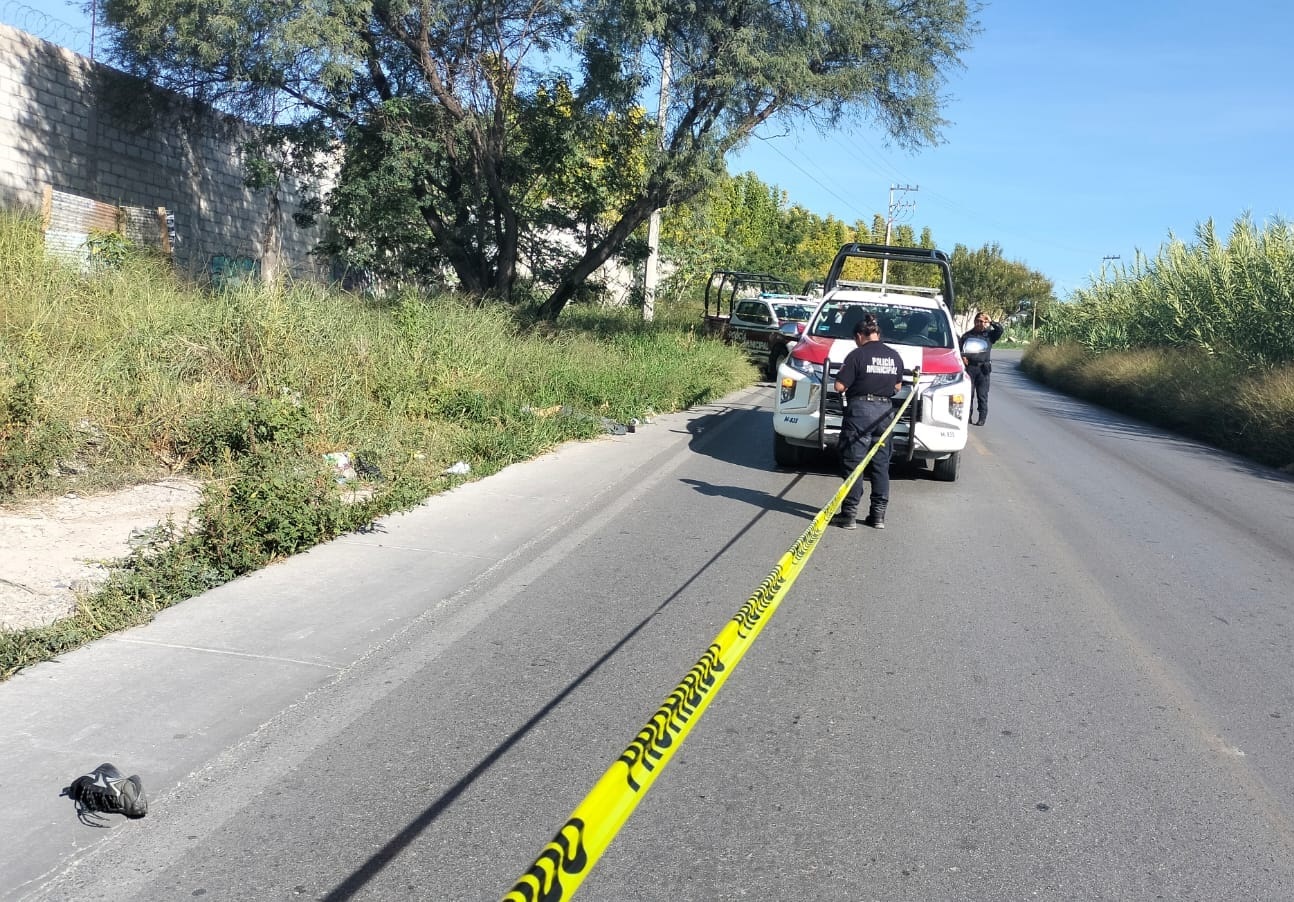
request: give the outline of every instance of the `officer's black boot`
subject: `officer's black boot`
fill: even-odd
[[[886,503],[873,503],[871,504],[868,516],[864,521],[865,525],[877,529],[885,529],[885,523]]]

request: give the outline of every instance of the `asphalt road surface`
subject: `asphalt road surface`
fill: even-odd
[[[1280,900],[1294,898],[1294,485],[1284,476],[1033,386],[999,351],[988,425],[974,430],[956,484],[896,470],[886,531],[830,529],[780,609],[580,890],[580,900]],[[801,473],[772,466],[768,385],[618,439],[572,449],[450,493],[454,497],[181,605],[152,625],[0,683],[7,793],[53,755],[63,770],[111,759],[153,788],[149,817],[96,830],[76,824],[56,788],[44,785],[22,808],[38,829],[3,820],[4,899],[492,900],[504,894],[840,484],[829,463]],[[97,718],[82,695],[96,685],[117,708]],[[152,686],[148,701],[123,694],[125,683]],[[249,633],[244,611],[265,619]]]

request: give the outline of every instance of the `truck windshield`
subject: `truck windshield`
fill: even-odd
[[[779,319],[800,322],[806,322],[812,314],[812,307],[801,304],[775,303],[774,309]]]
[[[813,336],[837,339],[852,339],[854,326],[870,313],[875,315],[881,328],[881,340],[891,343],[940,348],[953,348],[954,344],[947,318],[938,311],[892,304],[840,303],[828,302],[822,306],[810,329]]]

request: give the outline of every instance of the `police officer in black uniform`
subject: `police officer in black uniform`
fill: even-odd
[[[973,328],[962,335],[960,342],[963,352],[963,361],[972,380],[978,414],[978,418],[973,425],[984,426],[988,408],[987,401],[990,385],[991,364],[990,359],[992,345],[1001,338],[1005,328],[1000,324],[992,321],[987,314],[981,312],[976,315]],[[967,354],[965,348],[966,340],[971,337],[982,339],[988,343],[989,348],[983,351]]]
[[[848,478],[889,424],[893,412],[892,398],[902,385],[903,363],[899,354],[880,340],[880,329],[876,316],[869,314],[854,326],[854,337],[857,347],[848,354],[838,374],[835,387],[845,401],[845,410],[839,440],[839,452],[844,477]],[[884,529],[888,498],[891,443],[888,439],[879,447],[862,474],[871,484],[869,515],[864,522],[873,528]],[[844,529],[855,529],[857,513],[865,487],[861,477],[850,490],[833,522]]]

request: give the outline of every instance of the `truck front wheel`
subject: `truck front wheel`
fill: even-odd
[[[956,480],[958,475],[960,452],[955,452],[947,457],[934,462],[933,469],[933,475],[936,480],[951,482]]]
[[[789,357],[789,348],[785,345],[781,345],[773,350],[770,356],[767,374],[769,381],[776,381],[780,365]]]
[[[791,469],[799,468],[803,465],[805,449],[791,443],[780,434],[773,432],[773,452],[775,463],[780,467]]]

